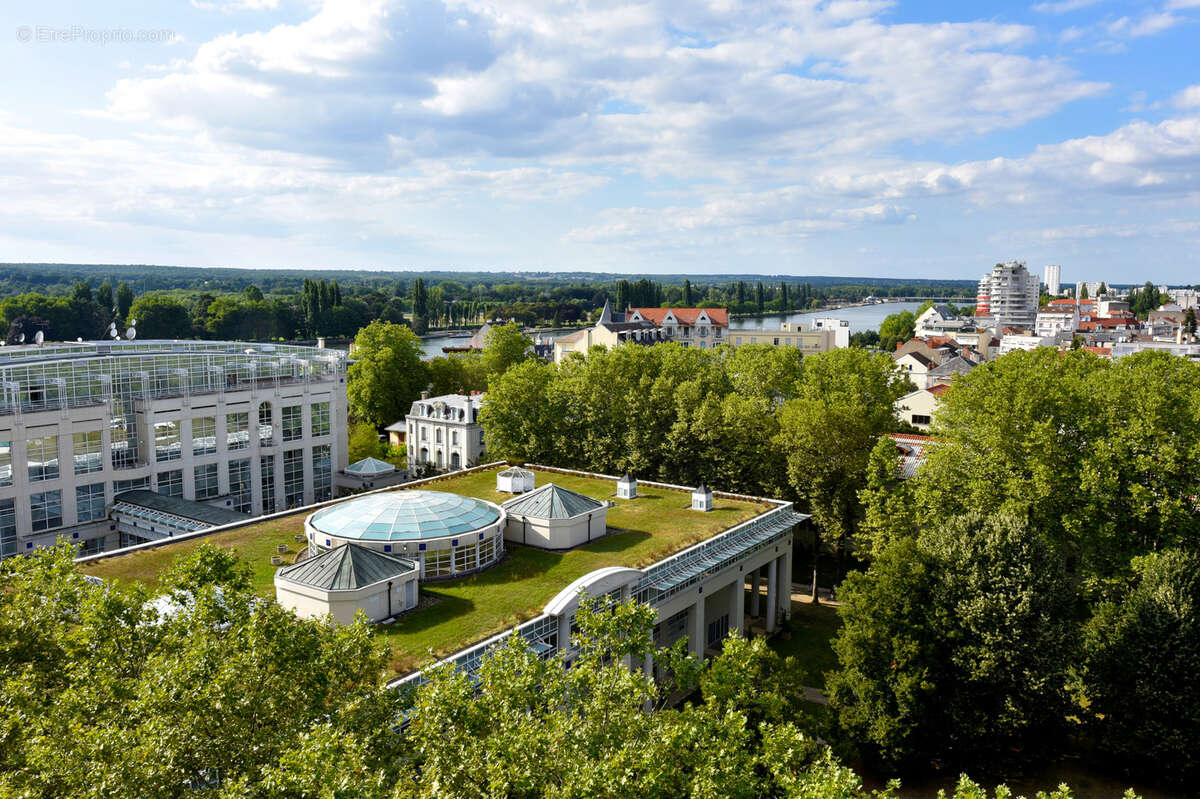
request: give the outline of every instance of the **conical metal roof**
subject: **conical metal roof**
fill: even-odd
[[[540,519],[563,519],[572,518],[604,507],[603,503],[591,498],[549,482],[548,484],[504,503],[502,507],[510,513]]]
[[[396,467],[392,464],[372,457],[367,457],[347,466],[345,470],[346,473],[364,476],[370,476],[394,472]]]
[[[392,556],[352,543],[335,548],[296,564],[279,569],[277,574],[288,581],[325,590],[353,590],[394,578],[416,570],[417,566],[412,561]]]

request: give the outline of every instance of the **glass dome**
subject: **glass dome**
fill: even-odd
[[[422,540],[467,533],[498,521],[501,512],[494,506],[479,499],[438,491],[406,490],[385,492],[352,499],[318,511],[311,516],[310,524],[316,531],[343,538],[370,541]]]

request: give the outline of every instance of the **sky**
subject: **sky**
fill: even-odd
[[[977,278],[998,260],[1061,264],[1064,281],[1200,283],[1200,0],[987,2],[652,0],[640,3],[540,0],[210,0],[143,2],[45,0],[2,15],[0,55],[0,262],[152,263],[191,266],[575,271]]]

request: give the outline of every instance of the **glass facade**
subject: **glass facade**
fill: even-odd
[[[285,451],[283,455],[284,483],[284,503],[287,508],[294,508],[304,504],[304,451],[300,449]]]
[[[28,473],[30,482],[58,479],[60,475],[58,456],[58,436],[44,436],[27,440],[27,453]]]
[[[97,431],[78,432],[73,434],[73,455],[74,473],[78,475],[101,471],[103,467],[101,433]]]
[[[149,489],[150,485],[149,477],[142,477],[128,480],[119,480],[114,482],[114,497],[118,494],[127,491]]]
[[[328,435],[331,429],[330,402],[320,402],[311,404],[311,435],[314,437]]]
[[[32,530],[37,533],[63,526],[62,511],[62,494],[60,490],[49,491],[31,494],[30,499]]]
[[[452,564],[453,556],[451,550],[445,548],[444,550],[428,551],[425,554],[425,576],[429,577],[446,576],[452,574]]]
[[[217,463],[198,465],[194,467],[194,477],[195,499],[202,500],[214,498],[219,495],[219,487],[217,469]]]
[[[157,493],[161,495],[179,497],[183,497],[183,471],[180,469],[157,473]]]
[[[228,465],[229,489],[233,509],[240,512],[250,514],[252,505],[250,459],[231,460]]]
[[[137,440],[133,425],[123,416],[112,417],[110,424],[110,455],[112,468],[120,470],[137,466],[138,452]],[[175,449],[178,450],[178,442]]]
[[[247,449],[249,445],[249,414],[245,412],[226,414],[226,429],[227,449],[233,451]]]
[[[332,487],[331,450],[330,445],[319,445],[312,448],[312,467],[314,494],[314,503],[332,499]]]
[[[13,481],[12,454],[11,445],[11,441],[0,441],[0,487],[13,486]]]
[[[282,408],[282,440],[285,442],[300,440],[303,436],[302,406],[286,406]]]
[[[161,463],[179,460],[181,456],[179,421],[175,420],[165,420],[154,423],[155,453],[155,461]]]
[[[76,518],[79,523],[101,519],[105,518],[105,495],[103,483],[76,486]]]
[[[194,456],[202,456],[215,454],[217,450],[216,441],[216,417],[198,417],[191,420],[192,448]]]
[[[260,460],[261,492],[261,512],[265,514],[272,513],[276,510],[275,487],[275,455],[263,455]]]
[[[270,402],[264,402],[259,406],[258,415],[258,430],[260,446],[269,446],[274,444],[274,431],[272,406]]]
[[[6,557],[17,553],[15,506],[14,498],[0,500],[0,557]]]

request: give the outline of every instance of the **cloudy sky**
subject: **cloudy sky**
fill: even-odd
[[[1063,264],[1063,278],[1200,283],[1200,0],[987,2],[652,0],[640,3],[539,0],[241,0],[43,2],[9,13],[0,49],[0,261],[151,263],[209,266],[599,270],[636,273],[737,272],[975,278],[998,259]]]

